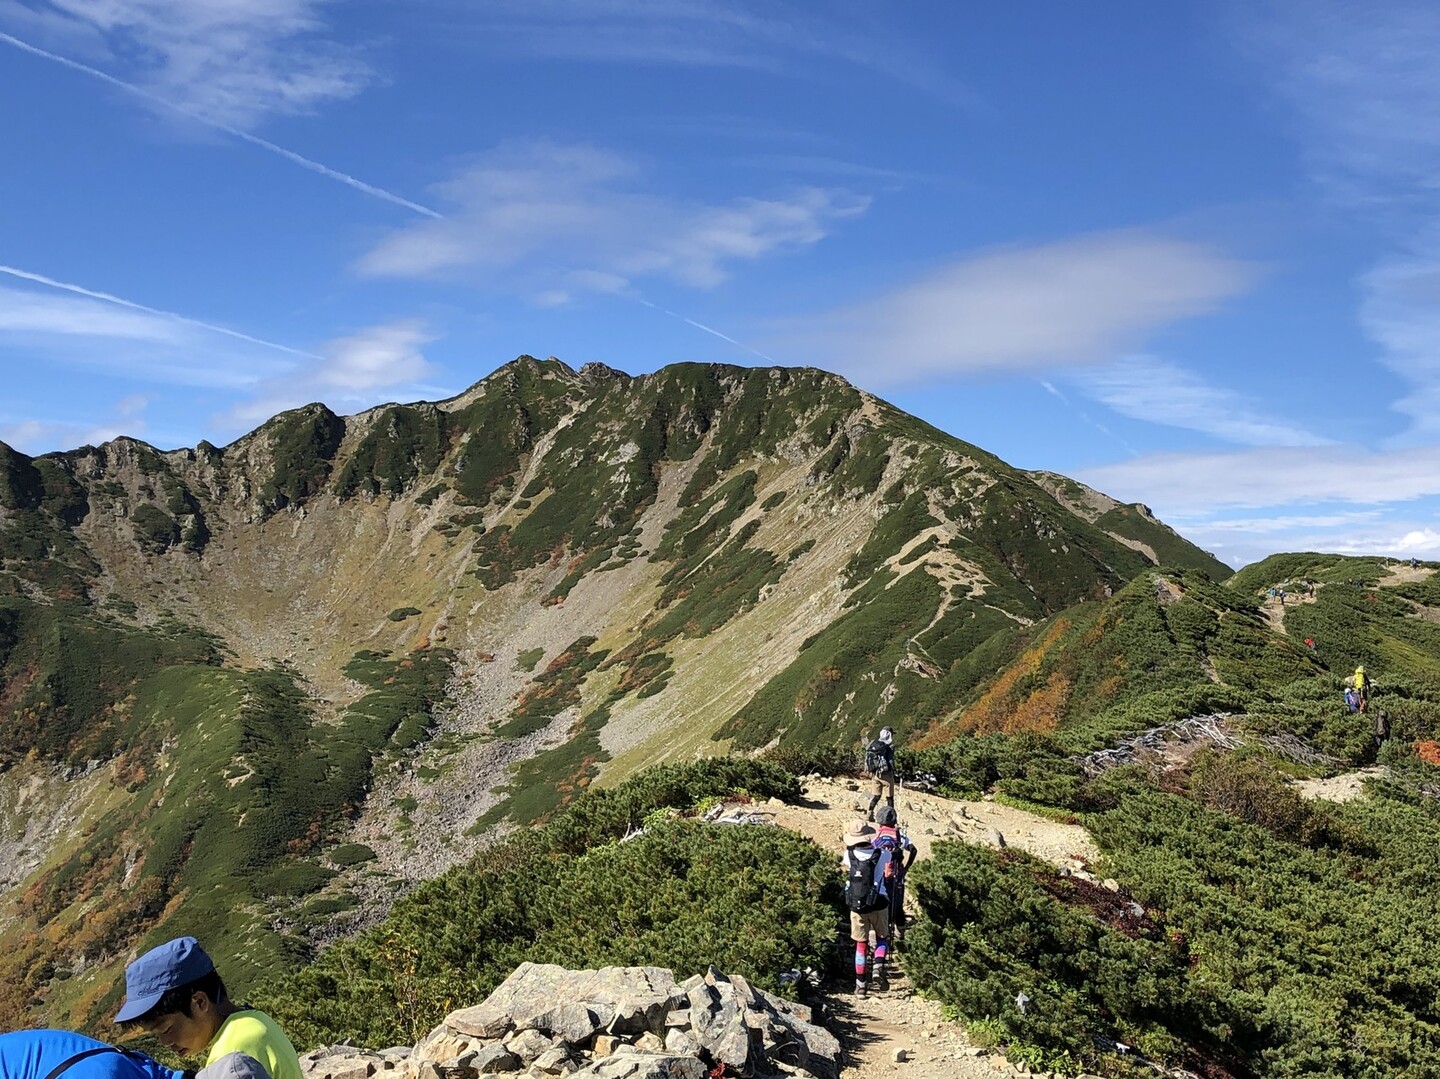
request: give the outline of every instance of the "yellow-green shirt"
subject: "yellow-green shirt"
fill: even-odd
[[[237,1052],[248,1055],[260,1063],[269,1073],[272,1079],[302,1079],[297,1053],[289,1040],[273,1019],[264,1013],[253,1009],[242,1009],[229,1016],[222,1024],[208,1048],[207,1065],[214,1063],[227,1054]]]

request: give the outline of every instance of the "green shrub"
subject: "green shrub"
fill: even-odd
[[[387,616],[388,620],[396,622],[402,621],[409,618],[421,615],[423,611],[414,607],[402,607],[392,610]]]
[[[471,865],[427,882],[397,904],[384,923],[326,951],[314,962],[262,995],[261,1002],[303,1048],[345,1039],[372,1046],[414,1042],[452,1008],[481,1000],[523,960],[558,963],[577,968],[622,964],[670,966],[681,978],[715,964],[779,991],[779,973],[796,966],[824,967],[832,957],[839,893],[832,854],[782,830],[713,826],[658,819],[656,810],[687,807],[709,794],[729,794],[741,783],[758,795],[794,790],[794,780],[770,765],[736,759],[653,769],[613,790],[587,793],[543,829],[521,833],[480,855]],[[620,845],[615,840],[643,820],[651,831]],[[376,1009],[376,999],[394,1001],[394,1007]]]
[[[332,848],[328,853],[328,857],[335,866],[347,867],[373,860],[377,857],[375,851],[370,847],[361,843],[346,843]]]

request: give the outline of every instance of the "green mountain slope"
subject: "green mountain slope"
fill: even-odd
[[[321,933],[384,913],[395,893],[472,855],[511,822],[548,817],[593,782],[610,784],[655,761],[779,743],[848,745],[880,715],[907,733],[947,720],[1015,635],[1083,600],[1102,600],[1146,568],[1163,532],[1169,560],[1208,572],[1215,561],[1154,524],[1143,543],[1074,509],[1048,485],[817,370],[679,365],[643,377],[522,357],[451,401],[386,406],[347,418],[316,404],[281,415],[232,445],[161,452],[129,438],[34,459],[0,446],[0,805],[38,783],[50,805],[73,805],[71,826],[38,832],[17,815],[0,838],[25,853],[6,891],[22,901],[0,926],[8,991],[1,1014],[93,1015],[107,1003],[124,956],[137,941],[192,928],[237,962],[242,982],[286,965]]]

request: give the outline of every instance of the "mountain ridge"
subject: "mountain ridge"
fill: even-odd
[[[12,983],[83,1014],[129,943],[147,933],[190,928],[239,956],[241,981],[284,967],[315,932],[470,856],[513,824],[546,817],[593,783],[611,784],[656,761],[774,744],[850,743],[880,715],[905,735],[944,721],[985,671],[967,656],[1081,600],[1107,597],[1154,562],[1132,544],[1076,514],[1027,474],[819,370],[679,364],[645,376],[522,356],[444,403],[384,404],[347,418],[315,403],[282,413],[226,446],[160,451],[132,438],[33,458],[0,447],[0,712],[19,719],[0,740],[0,760],[98,766],[110,775],[106,817],[87,812],[73,837],[54,837],[18,890],[33,897],[5,933],[32,941],[10,955]],[[242,837],[233,859],[196,845],[195,814]],[[72,962],[79,947],[109,958],[78,981],[54,982],[46,972]],[[1143,546],[1164,548],[1167,534],[1136,513]],[[237,893],[233,908],[208,899],[223,880]],[[363,861],[341,865],[328,851],[363,847]],[[76,940],[65,946],[38,934],[67,924]],[[190,813],[164,794],[183,780]],[[261,947],[258,925],[288,929]],[[1209,556],[1179,545],[1193,567]]]

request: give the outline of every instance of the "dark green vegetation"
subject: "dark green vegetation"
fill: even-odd
[[[781,830],[709,826],[672,816],[707,798],[745,791],[756,797],[796,797],[799,789],[786,771],[758,762],[718,760],[655,769],[612,790],[589,792],[541,829],[519,833],[466,865],[425,884],[396,906],[386,922],[335,947],[259,1000],[285,1026],[300,1048],[350,1039],[365,1045],[413,1043],[458,1004],[481,1000],[522,961],[553,962],[579,969],[610,964],[664,966],[688,977],[724,956],[726,972],[741,973],[773,992],[781,988],[777,975],[793,966],[823,965],[829,956],[839,892],[831,854]],[[645,835],[621,844],[618,839],[644,823]],[[377,1000],[396,1002],[394,1008],[375,1008]]]
[[[1220,756],[1197,768],[1183,794],[1160,791],[1142,773],[1114,774],[1087,786],[1070,803],[1093,831],[1124,891],[1118,896],[1021,855],[943,844],[914,880],[927,916],[913,935],[913,971],[922,985],[1037,1067],[1119,1066],[1106,1049],[1119,1041],[1152,1059],[1215,1074],[1277,1076],[1435,1074],[1440,1068],[1440,964],[1436,960],[1438,899],[1432,883],[1440,872],[1440,803],[1433,794],[1440,770],[1398,754],[1396,776],[1369,800],[1320,807],[1300,800],[1265,762]],[[1023,1014],[1013,1002],[1022,991],[1030,1000]]]
[[[96,817],[32,880],[19,898],[20,924],[1,963],[0,1021],[13,1026],[47,1000],[71,953],[122,956],[131,945],[191,931],[227,960],[226,973],[245,985],[293,965],[305,948],[303,941],[256,931],[269,909],[317,890],[335,873],[312,860],[332,840],[364,798],[374,760],[422,738],[449,671],[447,653],[432,651],[395,661],[373,654],[358,655],[346,672],[374,688],[332,723],[318,724],[293,672],[280,666],[250,670],[223,667],[213,638],[175,621],[143,630],[66,605],[41,606],[13,599],[0,601],[0,685],[10,706],[0,737],[0,760],[13,767],[24,756],[73,765],[113,757],[116,767],[110,811]],[[93,995],[75,1004],[77,1021],[112,1004],[121,990],[112,973]],[[363,859],[364,852],[353,844],[336,852],[337,866]]]
[[[1382,1076],[1440,1074],[1440,1030],[1436,879],[1440,878],[1440,770],[1411,751],[1440,736],[1440,626],[1421,616],[1429,581],[1398,582],[1376,561],[1288,555],[1250,568],[1223,589],[1182,574],[1148,574],[1096,609],[1074,611],[1015,642],[1016,660],[976,690],[961,719],[980,730],[995,716],[1018,723],[1017,732],[958,737],[901,757],[910,768],[930,770],[957,793],[989,789],[1086,824],[1106,854],[1102,873],[1120,881],[1119,896],[1019,855],[943,844],[915,878],[927,918],[912,938],[917,979],[994,1041],[1038,1068],[1125,1070],[1110,1048],[1119,1041],[1150,1058],[1209,1074]],[[1340,804],[1303,801],[1284,780],[1297,766],[1263,748],[1267,736],[1297,734],[1345,767],[1375,760],[1371,716],[1347,714],[1339,699],[1340,681],[1362,659],[1379,680],[1372,706],[1390,714],[1394,737],[1379,753],[1391,772],[1364,800]],[[1239,753],[1208,751],[1086,777],[1069,756],[1166,719],[1217,709],[1235,713],[1231,728],[1250,745]],[[1282,612],[1288,637],[1267,628],[1259,606],[1281,582],[1304,586],[1303,602]]]

